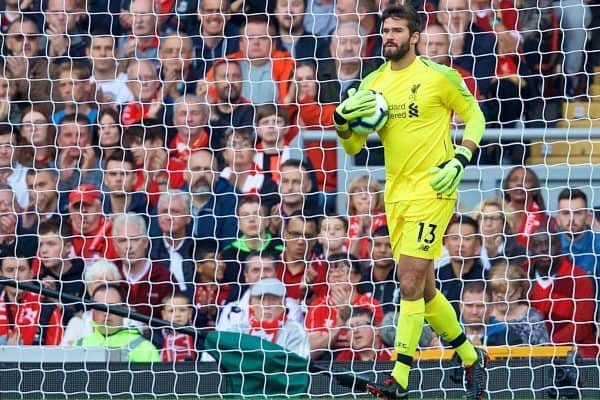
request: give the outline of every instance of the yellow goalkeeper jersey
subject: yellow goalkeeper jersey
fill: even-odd
[[[485,128],[485,120],[479,106],[464,84],[461,75],[452,68],[418,57],[407,67],[398,71],[391,70],[389,61],[367,76],[360,85],[360,89],[371,89],[382,93],[388,104],[389,116],[386,125],[378,132],[384,148],[386,177],[385,186],[385,202],[421,199],[435,198],[439,195],[429,186],[431,175],[427,172],[431,167],[440,165],[454,157],[454,149],[450,134],[450,123],[454,111],[465,123],[465,137],[475,137],[478,144]],[[365,135],[352,134],[349,139],[340,139],[347,153],[353,155],[359,152],[366,141]]]

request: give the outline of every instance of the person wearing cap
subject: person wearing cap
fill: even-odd
[[[89,184],[84,184],[69,193],[68,198],[68,209],[70,217],[70,221],[74,236],[73,241],[73,248],[76,256],[83,258],[86,263],[90,262],[98,258],[102,258],[110,260],[118,259],[118,255],[114,247],[112,239],[112,225],[110,220],[103,216],[102,211],[102,194],[97,188]]]
[[[274,278],[266,278],[259,281],[250,289],[249,312],[249,318],[247,323],[241,323],[235,326],[231,327],[230,331],[256,336],[276,344],[302,357],[309,358],[310,348],[307,335],[303,326],[289,318],[285,305],[285,299],[286,289],[282,282]],[[203,359],[208,359],[205,352]]]

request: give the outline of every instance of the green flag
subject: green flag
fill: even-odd
[[[206,335],[204,347],[209,354],[217,361],[221,370],[226,376],[227,392],[231,394],[254,395],[307,395],[309,385],[308,360],[275,344],[254,336],[232,332],[212,331]]]

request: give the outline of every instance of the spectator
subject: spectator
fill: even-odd
[[[159,27],[156,9],[156,3],[152,0],[132,0],[130,4],[130,12],[132,16],[132,25],[131,36],[124,36],[119,40],[118,59],[156,59],[158,54],[159,40]]]
[[[189,158],[188,171],[186,171],[186,179],[192,198],[192,210],[194,221],[193,236],[200,239],[207,238],[217,238],[223,246],[236,239],[238,235],[237,221],[235,217],[235,212],[237,201],[237,196],[233,187],[226,179],[218,176],[217,171],[216,159],[213,152],[207,149],[193,151]]]
[[[541,186],[538,177],[532,169],[522,166],[516,166],[510,170],[503,182],[503,189],[508,221],[512,222],[511,231],[516,234],[517,241],[521,246],[526,247],[527,245],[528,236],[539,227],[545,227],[549,224],[553,224],[546,212],[545,202],[541,193]]]
[[[196,93],[196,81],[203,78],[196,69],[192,68],[193,56],[193,48],[192,39],[186,35],[181,33],[172,33],[161,38],[158,55],[161,63],[161,68],[163,83],[163,98],[166,104],[170,104],[183,95]]]
[[[374,326],[379,326],[383,318],[383,311],[378,301],[367,295],[359,293],[356,288],[362,278],[359,264],[354,259],[349,259],[346,254],[332,256],[329,260],[329,267],[327,275],[328,292],[324,295],[320,295],[310,302],[305,324],[308,331],[311,348],[311,359],[319,359],[329,352],[348,348],[350,338],[347,326],[352,306],[366,308],[372,312],[373,320],[369,322]]]
[[[2,21],[0,28],[2,34],[6,34],[12,22],[19,18],[24,14],[25,14],[35,22],[40,29],[43,24],[43,16],[40,12],[39,3],[20,0],[5,0],[0,7],[0,17]]]
[[[17,147],[17,130],[10,125],[5,123],[0,123],[0,182],[9,185],[14,191],[19,206],[23,208],[27,207],[28,203],[28,197],[26,177],[27,173],[27,168],[18,162],[16,153]]]
[[[53,114],[52,118],[55,125],[60,124],[65,115],[76,114],[86,116],[89,124],[96,124],[98,112],[94,99],[93,86],[91,79],[91,73],[88,65],[78,61],[70,60],[59,65],[56,71],[56,79],[58,80],[57,91],[57,100],[54,104],[62,104],[63,108]]]
[[[212,239],[205,239],[197,241],[194,253],[195,267],[195,276],[193,292],[193,304],[197,311],[197,325],[213,328],[216,324],[220,309],[227,303],[228,299],[238,297],[232,291],[238,292],[237,285],[228,282],[224,279],[225,265],[223,258],[219,252],[219,246],[218,242]]]
[[[193,41],[195,53],[194,60],[194,67],[203,78],[208,70],[210,70],[214,62],[217,60],[239,51],[239,27],[230,22],[231,15],[230,0],[204,0],[199,3],[199,9],[198,18],[200,22],[200,34],[193,35]]]
[[[308,0],[306,6],[306,15],[303,24],[306,31],[318,38],[322,38],[329,34],[332,28],[336,25],[335,6],[335,2],[331,0]]]
[[[349,225],[348,236],[350,240],[350,253],[356,255],[362,260],[368,260],[371,258],[369,252],[371,234],[380,227],[387,225],[386,217],[384,212],[383,193],[383,189],[377,180],[373,180],[369,175],[363,175],[353,180],[350,184],[348,190],[349,203],[348,207],[349,221]]]
[[[168,156],[165,146],[167,133],[164,125],[157,120],[146,120],[146,125],[134,125],[126,128],[123,143],[126,148],[130,149],[135,161],[136,175],[136,179],[132,189],[145,192],[148,197],[149,205],[155,207],[160,193],[168,189],[169,177],[166,170],[167,166]]]
[[[256,156],[255,144],[256,140],[252,130],[248,128],[244,128],[230,131],[226,134],[223,155],[226,166],[221,173],[221,177],[227,179],[235,188],[238,193],[244,195],[260,195],[262,199],[269,207],[275,202],[272,194],[277,191],[277,186],[274,181],[270,179],[255,162]]]
[[[485,273],[479,257],[479,252],[481,248],[481,239],[477,222],[470,217],[462,215],[463,216],[456,216],[450,223],[446,231],[444,238],[444,245],[448,251],[450,258],[450,263],[438,268],[436,272],[436,286],[453,305],[458,315],[459,313],[459,304],[464,284],[470,281],[477,281],[485,279]]]
[[[365,56],[377,65],[381,64],[383,60],[381,56],[382,50],[382,39],[380,34],[381,28],[381,22],[378,11],[377,2],[374,0],[338,0],[336,3],[337,24],[348,22],[359,22],[360,26],[366,37],[365,48]]]
[[[58,174],[56,170],[52,169],[30,169],[27,174],[27,185],[29,192],[29,202],[21,216],[22,227],[37,232],[37,225],[52,219],[60,219],[64,215],[63,210],[59,210],[59,194],[56,189],[58,180]]]
[[[96,258],[104,258],[110,260],[118,259],[118,255],[114,246],[112,237],[113,225],[110,220],[102,215],[102,194],[93,186],[84,183],[68,194],[68,211],[70,215],[70,223],[74,234],[73,245],[75,255],[82,258],[87,263],[93,262]]]
[[[254,120],[254,106],[245,98],[241,94],[243,82],[241,65],[238,61],[225,59],[220,61],[215,62],[213,69],[214,73],[214,82],[212,83],[215,93],[215,98],[210,99],[212,104],[211,110],[210,125],[212,129],[211,142],[211,148],[214,150],[221,149],[224,145],[223,140],[225,132],[230,129],[243,128],[247,128],[253,126]]]
[[[397,276],[396,262],[393,257],[393,255],[388,228],[384,225],[375,230],[372,235],[371,244],[372,262],[368,267],[363,269],[363,280],[360,287],[361,291],[378,300],[382,307],[384,313],[396,311],[397,306],[400,302],[400,288]]]
[[[17,154],[17,159],[18,163],[27,167],[42,168],[48,167],[55,158],[55,149],[54,142],[56,138],[56,130],[50,119],[44,106],[31,105],[33,106],[21,109],[20,129],[18,132],[18,138],[19,150]]]
[[[268,209],[259,197],[245,197],[238,202],[236,214],[241,235],[238,239],[230,243],[223,249],[222,258],[227,265],[225,272],[225,282],[241,284],[245,283],[243,279],[242,268],[247,259],[248,255],[253,252],[268,253],[278,257],[283,250],[283,244],[280,238],[274,238],[268,230],[266,215]]]
[[[548,329],[552,343],[556,345],[575,345],[579,354],[586,358],[594,358],[598,355],[597,337],[594,324],[595,318],[595,298],[594,281],[582,269],[577,266],[567,257],[561,255],[561,245],[559,236],[544,226],[540,226],[530,234],[528,250],[531,257],[530,276],[534,283],[529,295],[532,307],[536,308],[547,322]]]
[[[111,156],[123,148],[123,127],[120,123],[118,112],[112,108],[108,107],[100,109],[98,116],[98,131],[101,162],[106,162]]]
[[[128,80],[127,85],[132,94],[132,100],[123,109],[121,116],[122,123],[127,126],[136,123],[150,119],[158,119],[162,124],[164,111],[162,105],[162,96],[158,74],[154,63],[148,60],[142,59],[134,59],[128,64],[127,73]],[[136,0],[139,1],[151,1],[149,0]]]
[[[168,167],[170,174],[170,187],[179,188],[184,185],[184,171],[191,152],[195,150],[208,147],[210,142],[210,136],[207,127],[210,113],[210,109],[204,98],[194,95],[185,95],[176,99],[174,106],[174,124],[176,128],[176,134],[170,141],[168,146],[169,152],[169,158]]]
[[[256,131],[259,141],[256,146],[256,151],[254,159],[254,163],[263,171],[267,177],[276,183],[280,183],[280,171],[281,165],[290,158],[290,154],[289,143],[292,139],[289,134],[297,131],[296,127],[291,127],[287,114],[283,109],[272,104],[265,104],[256,107],[255,122]]]
[[[181,332],[176,328],[165,327],[152,335],[153,343],[160,351],[162,362],[169,362],[192,361],[196,360],[199,356],[194,338],[189,334]],[[177,324],[181,326],[188,326],[192,323],[193,309],[188,297],[182,293],[176,292],[166,296],[162,301],[161,318],[173,324]]]
[[[125,281],[123,286],[126,293],[126,302],[138,312],[151,316],[159,316],[155,312],[164,297],[174,292],[177,282],[172,276],[167,268],[158,262],[152,261],[148,258],[149,242],[146,223],[142,216],[130,213],[117,215],[113,220],[113,240],[121,264],[120,271]]]
[[[358,86],[361,80],[378,67],[376,62],[365,58],[367,37],[357,21],[349,21],[338,24],[334,32],[329,45],[330,58],[319,61],[317,71],[317,78],[321,84],[320,88],[322,92],[321,100],[327,103],[339,103],[349,88]]]
[[[91,40],[85,54],[91,62],[92,68],[92,75],[91,79],[96,85],[96,99],[102,103],[108,105],[113,102],[119,104],[126,104],[133,101],[133,96],[127,84],[127,74],[123,72],[119,72],[117,68],[118,67],[116,43],[116,39],[113,35],[102,34],[91,36]]]
[[[59,345],[63,333],[61,308],[54,303],[49,301],[37,293],[5,285],[0,295],[0,344],[13,346],[30,345]],[[33,275],[29,259],[15,256],[2,257],[0,265],[2,276],[21,282],[31,282]]]
[[[492,322],[496,321],[507,324],[507,331],[506,336],[508,344],[514,345],[518,344],[535,345],[546,344],[550,342],[547,328],[543,317],[535,308],[531,308],[527,299],[530,283],[523,269],[515,264],[496,265],[488,272],[488,290],[491,303],[488,311]]]
[[[243,279],[242,291],[235,297],[229,297],[234,300],[225,305],[219,316],[216,330],[225,331],[231,330],[232,326],[248,324],[249,318],[250,293],[252,288],[258,281],[268,278],[276,278],[277,272],[276,261],[272,254],[266,253],[251,252],[247,257],[246,261],[243,265]],[[304,313],[299,303],[286,295],[287,318],[297,322],[303,324],[304,320]]]
[[[464,327],[466,335],[473,344],[477,346],[496,346],[510,344],[507,339],[515,339],[507,336],[506,324],[490,322],[485,285],[484,281],[470,281],[465,283],[461,296],[461,300],[459,305],[461,321]]]
[[[92,127],[86,117],[80,114],[70,114],[63,117],[58,127],[57,145],[58,149],[57,158],[52,166],[59,170],[59,180],[57,189],[62,193],[68,192],[82,184],[90,184],[96,187],[100,187],[103,177],[100,162],[95,152]]]
[[[588,207],[587,196],[582,190],[566,188],[561,191],[558,196],[558,209],[557,222],[561,231],[559,235],[562,255],[569,255],[573,261],[575,265],[581,268],[589,275],[597,279],[600,278],[600,233],[592,231],[591,225],[593,220],[593,216]]]
[[[299,116],[298,124],[309,130],[319,130],[325,128],[329,128],[333,126],[333,113],[337,104],[333,103],[327,103],[323,100],[324,94],[320,89],[320,85],[316,77],[316,65],[311,62],[306,62],[302,63],[297,63],[293,83],[295,87],[294,91],[297,97],[291,103],[297,103],[299,110],[298,116]],[[324,147],[325,143],[322,142],[319,144]]]
[[[88,347],[97,347],[120,348],[124,351],[129,362],[157,362],[161,360],[159,353],[152,343],[144,338],[137,329],[126,327],[123,322],[124,318],[115,314],[106,313],[95,309],[93,312],[94,330],[91,334],[82,338],[77,341],[77,346]],[[120,306],[126,305],[125,295],[120,287],[114,284],[106,284],[97,287],[92,294],[92,300],[104,304]]]
[[[345,217],[333,215],[335,216],[326,216],[321,219],[320,223],[318,239],[318,243],[315,247],[315,252],[318,252],[320,258],[326,260],[333,254],[346,253],[348,252],[347,242],[348,222]]]
[[[518,265],[524,263],[526,259],[526,249],[517,242],[516,236],[512,234],[511,227],[508,216],[504,213],[505,205],[503,199],[492,197],[483,201],[479,206],[475,208],[475,218],[479,224],[483,245],[481,249],[480,259],[485,270],[489,270],[492,265],[498,262],[505,260]]]
[[[104,185],[107,194],[104,199],[103,204],[103,213],[108,216],[115,214],[130,212],[144,214],[148,214],[147,198],[143,192],[133,191],[133,187],[135,179],[134,165],[135,161],[131,152],[119,150],[106,159],[104,166]]]
[[[472,23],[467,0],[440,0],[438,8],[440,10],[437,15],[438,22],[447,30],[450,36],[450,55],[452,59],[452,66],[457,65],[472,73],[476,80],[479,91],[486,96],[490,91],[490,78],[494,75],[495,61],[492,51],[495,45],[494,35],[486,32]]]
[[[80,0],[47,0],[44,14],[46,26],[45,34],[48,42],[47,47],[48,56],[52,58],[70,57],[84,57],[87,44],[87,37],[80,27],[84,13],[84,6]]]
[[[305,358],[309,357],[310,349],[306,333],[301,324],[288,317],[286,307],[286,289],[280,281],[274,278],[266,278],[255,283],[250,290],[248,321],[229,326],[229,331],[252,335],[276,344],[291,352]]]
[[[275,49],[271,39],[275,34],[275,30],[270,21],[269,17],[263,14],[249,16],[244,22],[241,29],[240,44],[240,50],[227,56],[228,59],[239,60],[242,70],[242,96],[248,99],[252,104],[262,104],[267,103],[286,104],[290,79],[293,73],[294,65],[293,59],[288,52]],[[207,72],[207,81],[214,81],[214,69]],[[210,93],[213,98],[215,93]]]
[[[34,21],[22,15],[11,23],[4,41],[5,55],[6,77],[11,81],[11,98],[16,102],[37,102],[50,100],[51,86],[49,76],[49,67],[48,60],[39,54],[41,46],[40,41],[41,37],[39,28]]]
[[[13,257],[17,255],[25,257],[31,257],[35,256],[37,249],[37,232],[23,227],[20,221],[21,208],[16,201],[16,197],[12,187],[0,182],[0,260],[4,257],[11,256]]]
[[[13,121],[18,120],[18,115],[19,109],[15,106],[11,107],[12,97],[12,91],[8,89],[10,88],[10,84],[6,68],[4,62],[0,62],[0,121]]]
[[[336,361],[388,361],[392,360],[392,353],[389,348],[385,348],[380,336],[379,326],[374,326],[373,322],[374,318],[373,312],[369,308],[355,307],[351,311],[351,316],[348,321],[348,326],[350,331],[349,348],[338,353],[335,358]]]
[[[277,276],[286,286],[287,296],[306,304],[313,295],[318,297],[326,295],[327,289],[326,281],[327,271],[327,264],[318,258],[314,252],[317,236],[318,219],[310,218],[300,213],[291,214],[286,220],[283,237],[285,246],[277,271]]]
[[[73,248],[73,238],[71,230],[67,225],[62,225],[58,219],[41,223],[38,228],[39,236],[39,243],[38,254],[40,263],[39,268],[41,272],[39,276],[42,281],[43,286],[64,294],[72,295],[80,299],[79,303],[61,298],[50,300],[59,304],[63,311],[63,321],[64,327],[77,311],[81,309],[85,292],[83,280],[84,264],[82,259],[72,256]]]
[[[96,289],[102,285],[113,284],[118,285],[120,280],[122,279],[117,266],[113,263],[104,259],[99,259],[85,269],[83,277],[83,282],[85,286],[85,298],[89,299]],[[82,338],[94,333],[93,310],[89,309],[85,311],[79,310],[69,321],[64,332],[61,344],[63,346],[73,346]],[[123,322],[123,326],[129,326],[132,322],[125,318]]]
[[[326,57],[324,42],[305,30],[304,24],[306,8],[306,0],[276,0],[274,10],[274,15],[277,22],[277,32],[275,45],[278,50],[288,51],[296,61],[313,61],[317,58],[321,58]]]
[[[166,266],[177,281],[179,291],[188,296],[189,300],[193,299],[194,266],[193,257],[195,246],[194,240],[191,235],[193,226],[191,212],[191,197],[189,193],[172,189],[160,195],[157,206],[157,215],[156,219],[160,230],[158,237],[152,237],[150,258]]]

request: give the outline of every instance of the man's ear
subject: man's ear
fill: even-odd
[[[586,226],[592,226],[594,221],[594,215],[592,211],[588,211],[586,214],[586,218],[585,220]]]
[[[418,43],[420,39],[420,32],[413,32],[413,33],[410,38],[410,43],[416,46]]]

